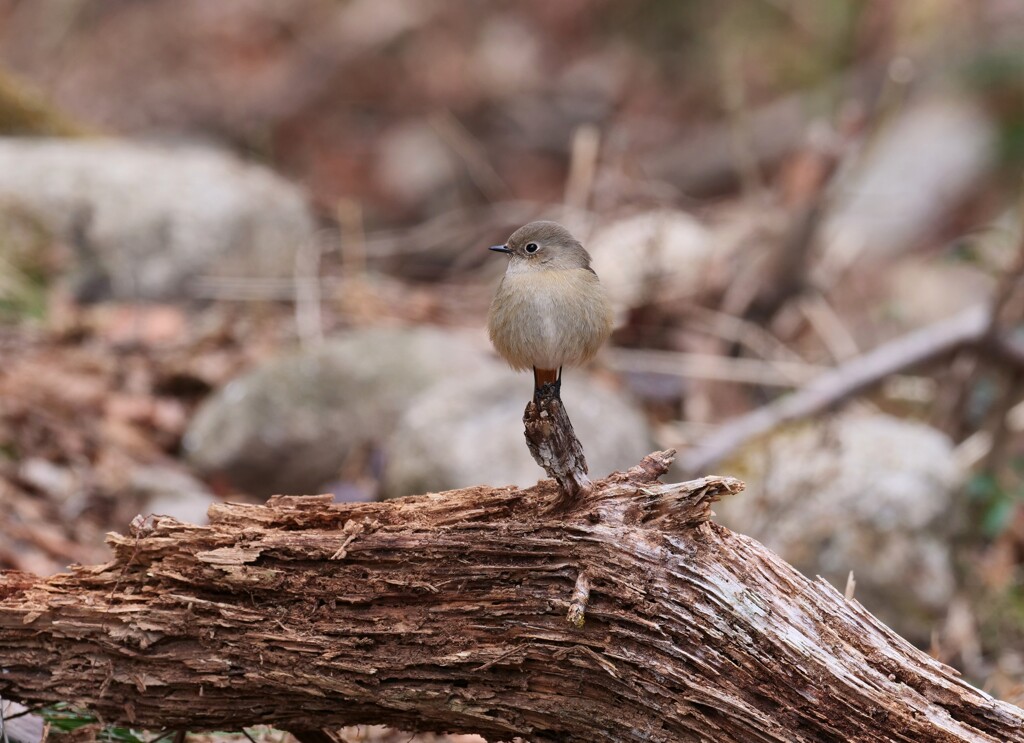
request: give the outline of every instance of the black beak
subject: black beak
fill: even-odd
[[[505,245],[498,245],[494,246],[490,246],[489,250],[499,252],[508,253],[506,254],[513,252]]]

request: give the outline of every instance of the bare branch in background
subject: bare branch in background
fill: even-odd
[[[703,471],[726,458],[747,442],[774,429],[783,423],[812,415],[833,406],[896,373],[908,370],[916,365],[935,360],[967,344],[980,342],[990,324],[990,309],[982,306],[968,309],[953,317],[907,334],[846,362],[814,379],[798,391],[726,423],[683,455],[680,462],[685,472],[691,473]]]

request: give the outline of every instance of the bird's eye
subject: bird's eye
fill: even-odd
[[[534,242],[526,243],[525,250],[527,253],[532,254],[537,252],[539,248],[538,244]]]

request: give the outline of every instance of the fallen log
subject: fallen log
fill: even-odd
[[[599,481],[567,512],[552,508],[563,496],[551,480],[526,490],[479,487],[377,503],[335,504],[329,496],[277,497],[265,505],[215,505],[209,526],[195,526],[158,516],[137,520],[129,535],[110,535],[113,561],[45,579],[22,573],[0,574],[0,694],[23,703],[69,701],[86,705],[106,721],[154,728],[235,729],[261,722],[292,730],[379,722],[408,730],[476,732],[493,741],[521,736],[530,741],[1024,741],[1024,711],[973,688],[950,669],[914,648],[826,583],[807,579],[761,545],[709,521],[712,502],[743,487],[731,478],[709,477],[682,484],[660,484],[672,454],[654,453],[632,470]]]

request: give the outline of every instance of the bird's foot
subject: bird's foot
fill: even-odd
[[[534,394],[534,399],[537,403],[543,400],[560,400],[561,379],[554,382],[543,383],[539,387],[535,387]]]

